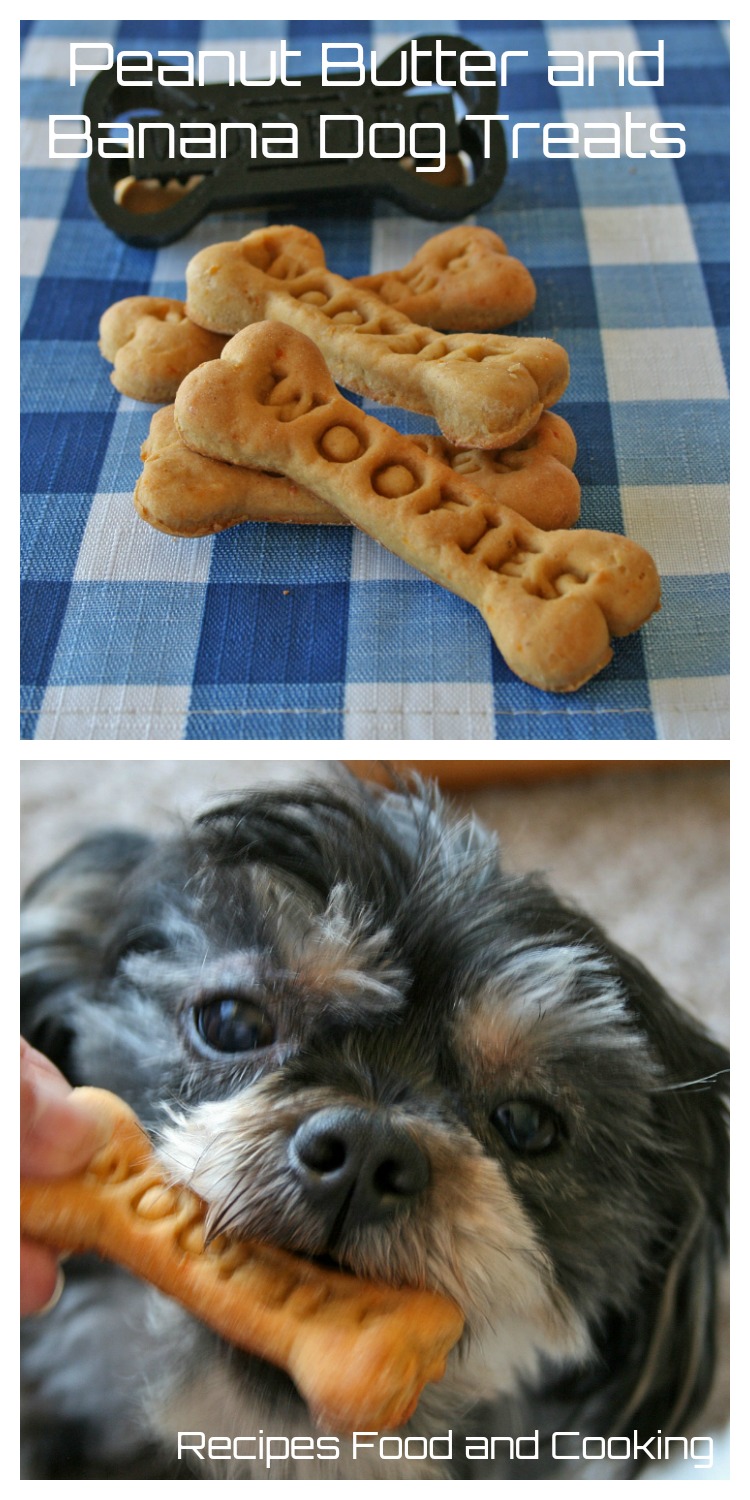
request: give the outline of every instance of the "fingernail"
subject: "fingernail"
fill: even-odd
[[[52,1175],[58,1171],[71,1173],[84,1166],[107,1137],[110,1129],[100,1119],[89,1104],[79,1098],[75,1090],[71,1090],[64,1080],[38,1073],[34,1080],[31,1117],[25,1124],[25,1155],[30,1159],[27,1169]]]
[[[65,1276],[61,1267],[58,1267],[57,1275],[54,1289],[50,1297],[46,1303],[31,1315],[35,1318],[41,1318],[50,1312],[58,1303],[65,1287]]]

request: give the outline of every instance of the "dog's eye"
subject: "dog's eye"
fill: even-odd
[[[234,1053],[257,1050],[268,1046],[273,1042],[275,1034],[269,1018],[260,1006],[253,1001],[232,997],[223,997],[198,1005],[194,1012],[195,1024],[199,1037],[212,1049],[221,1052]]]
[[[505,1102],[496,1108],[491,1117],[493,1124],[509,1146],[517,1152],[533,1154],[544,1152],[556,1143],[560,1135],[560,1126],[557,1116],[546,1105],[529,1100],[520,1099]]]

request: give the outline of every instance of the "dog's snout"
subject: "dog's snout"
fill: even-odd
[[[353,1220],[361,1223],[388,1217],[412,1200],[429,1184],[430,1172],[428,1160],[410,1133],[403,1127],[373,1112],[351,1106],[321,1111],[306,1119],[297,1129],[291,1143],[292,1162],[308,1198],[338,1214],[345,1205]]]

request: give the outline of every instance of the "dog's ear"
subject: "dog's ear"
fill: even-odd
[[[658,1231],[653,1237],[637,1296],[628,1312],[614,1312],[595,1337],[599,1361],[575,1392],[575,1376],[559,1394],[568,1397],[589,1432],[633,1437],[631,1433],[685,1435],[706,1401],[715,1375],[718,1283],[727,1248],[729,1143],[727,1123],[729,1052],[678,1007],[635,960],[618,953],[620,968],[639,1027],[647,1032],[664,1071],[652,1094],[651,1140],[641,1168],[658,1209]]]
[[[661,1143],[661,1159],[669,1170],[670,1187],[669,1202],[680,1226],[692,1220],[688,1199],[696,1194],[708,1221],[714,1225],[722,1245],[725,1241],[728,1204],[729,1149],[728,1124],[729,1076],[730,1058],[726,1047],[672,1000],[659,983],[633,957],[619,953],[618,958],[631,1009],[641,1030],[647,1034],[662,1067],[663,1079],[652,1095],[652,1106]]]
[[[650,1324],[642,1330],[642,1356],[638,1381],[630,1397],[625,1421],[644,1426],[654,1422],[666,1433],[684,1433],[686,1425],[704,1404],[714,1376],[718,1275],[726,1252],[729,1180],[728,1102],[729,1090],[729,1053],[676,1005],[634,961],[630,962],[630,992],[647,999],[640,1021],[650,1032],[665,1071],[664,1085],[654,1094],[653,1105],[669,1180],[665,1201],[667,1228],[663,1255],[656,1246]]]
[[[34,880],[24,895],[21,917],[21,1029],[24,1036],[66,1073],[70,1036],[65,1020],[64,990],[96,974],[101,964],[103,947],[117,908],[123,881],[132,874],[152,846],[148,837],[112,829],[86,839]]]

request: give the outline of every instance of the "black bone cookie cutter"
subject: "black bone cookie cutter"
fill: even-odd
[[[324,84],[316,76],[301,77],[299,90],[279,82],[260,86],[217,84],[171,88],[155,80],[151,85],[123,86],[106,71],[96,75],[86,93],[84,109],[90,120],[94,144],[88,167],[88,196],[99,217],[124,241],[143,248],[157,248],[178,239],[210,212],[256,205],[275,206],[344,193],[349,201],[381,195],[409,212],[439,221],[462,219],[490,200],[502,184],[508,159],[501,121],[468,120],[467,115],[497,115],[498,84],[490,75],[481,85],[458,82],[451,88],[412,87],[407,66],[412,42],[406,42],[377,67],[378,86],[369,74],[358,88],[345,85],[358,75],[339,71],[337,83]],[[414,161],[394,159],[402,141],[409,142],[411,126],[443,125],[446,173],[416,172]],[[217,159],[178,155],[179,127],[214,125],[218,142],[221,124],[255,126],[256,153],[247,148],[251,130],[226,130],[226,157]],[[143,131],[143,154],[99,156],[96,147],[97,128],[129,121],[138,140],[138,125],[171,125],[173,130]],[[418,37],[422,76],[434,77],[439,48],[456,54],[455,73],[460,80],[459,58],[477,47],[460,36]],[[263,131],[292,124],[297,127],[297,159],[262,154]],[[326,127],[326,151],[341,153],[341,159],[320,159],[320,115],[342,116]],[[436,132],[413,133],[425,157],[438,138]],[[371,125],[376,125],[377,156],[368,152]],[[361,128],[362,155],[353,155]],[[170,154],[171,135],[176,155]]]

